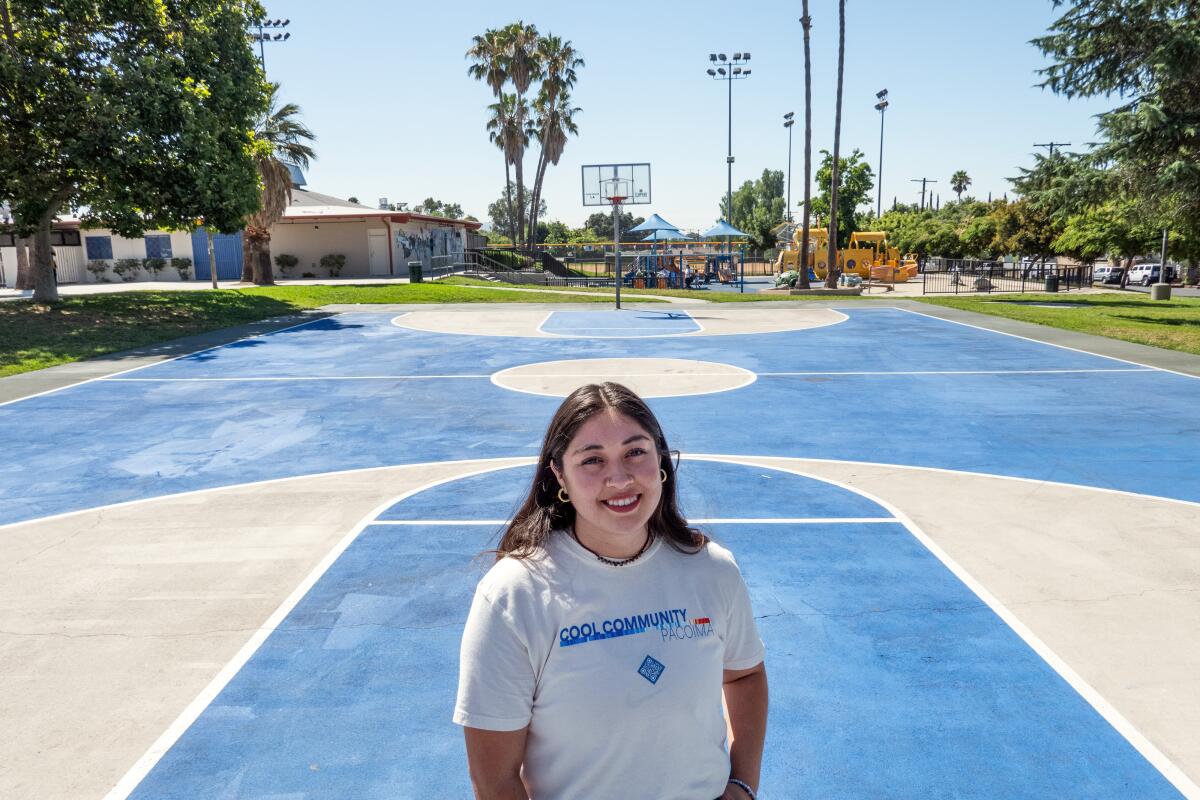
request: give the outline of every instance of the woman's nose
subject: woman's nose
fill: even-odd
[[[616,488],[620,488],[628,485],[633,482],[633,476],[624,466],[614,468],[606,478],[606,483]]]

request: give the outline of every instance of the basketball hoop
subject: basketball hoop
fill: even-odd
[[[619,206],[631,195],[632,181],[627,178],[620,177],[614,176],[601,181],[601,194],[603,199],[614,207]]]

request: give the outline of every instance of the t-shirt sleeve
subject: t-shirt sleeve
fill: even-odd
[[[727,670],[737,670],[748,669],[762,662],[765,656],[765,649],[758,632],[751,605],[748,589],[740,572],[735,566],[730,593],[731,597],[728,632],[725,641],[725,648],[723,668]]]
[[[531,721],[535,679],[528,650],[512,623],[479,589],[475,595],[461,642],[458,692],[453,721],[462,726],[495,731],[515,731],[524,727]]]

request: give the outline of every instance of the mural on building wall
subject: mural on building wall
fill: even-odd
[[[429,266],[431,259],[436,256],[443,256],[463,251],[462,234],[456,229],[437,226],[428,228],[421,226],[415,233],[396,228],[393,233],[393,247],[398,256],[401,264],[406,264],[410,261],[420,260],[425,266]]]

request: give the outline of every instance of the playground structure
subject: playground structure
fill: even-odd
[[[873,280],[891,283],[905,282],[918,274],[917,260],[911,256],[902,256],[897,248],[888,245],[886,232],[853,232],[848,247],[836,251],[836,270],[843,274],[853,274],[865,280]],[[827,276],[828,248],[828,232],[826,228],[810,228],[809,235],[811,246],[807,249],[806,265],[813,280],[822,280]],[[801,228],[795,230],[791,247],[780,251],[776,261],[776,268],[779,273],[800,269],[801,253],[806,252],[800,241],[803,235]]]
[[[623,285],[639,288],[691,288],[716,282],[740,287],[743,281],[745,256],[744,248],[723,252],[706,251],[705,246],[678,246],[652,253],[638,252],[624,255],[633,266],[623,273]],[[608,254],[607,259],[614,260],[614,254]],[[611,271],[610,265],[605,271]]]

